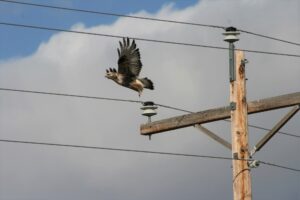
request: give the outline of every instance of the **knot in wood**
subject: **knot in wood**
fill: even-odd
[[[248,148],[246,147],[241,147],[241,150],[240,148],[241,153],[243,153],[248,152]]]

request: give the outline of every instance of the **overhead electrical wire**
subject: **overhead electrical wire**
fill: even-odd
[[[185,157],[202,158],[211,159],[226,160],[233,161],[231,160],[251,161],[255,161],[252,159],[234,159],[229,157],[215,156],[205,155],[193,154],[179,153],[163,152],[159,151],[139,150],[135,149],[115,148],[109,147],[91,146],[83,145],[63,144],[59,143],[39,142],[17,140],[0,139],[0,142],[11,143],[24,144],[39,145],[50,146],[63,147],[76,148],[87,149],[102,150],[113,151],[126,152],[133,153],[154,154],[159,155],[178,156]],[[297,169],[280,165],[268,162],[262,161],[260,161],[260,163],[271,166],[288,170],[296,172],[300,172],[300,169]]]
[[[116,35],[100,33],[87,32],[83,31],[67,30],[69,29],[55,28],[51,27],[39,26],[24,24],[15,23],[3,22],[0,21],[0,25],[18,27],[34,29],[37,29],[51,31],[63,32],[70,33],[80,34],[96,36],[109,37],[113,38],[117,38],[121,39],[129,36],[120,35]],[[199,47],[210,48],[219,49],[228,50],[228,48],[224,47],[211,46],[207,45],[196,44],[179,42],[170,41],[166,41],[153,39],[142,38],[136,37],[129,37],[129,38],[141,41],[151,42],[160,43],[171,44],[189,46]],[[300,55],[298,55],[299,56],[300,58]]]
[[[143,103],[143,101],[131,100],[126,99],[110,98],[105,97],[89,96],[84,95],[68,94],[64,93],[46,92],[39,91],[27,90],[16,89],[6,88],[0,88],[1,91],[7,91],[18,92],[25,93],[42,94],[47,95],[60,96],[71,97],[84,98],[89,99],[106,100],[113,101],[124,102],[141,103]]]
[[[66,32],[67,33],[81,34],[94,36],[98,36],[115,38],[119,38],[119,39],[127,37],[133,39],[141,41],[169,44],[187,46],[197,47],[206,48],[217,49],[224,50],[228,50],[228,48],[224,47],[215,46],[198,44],[180,42],[170,41],[152,39],[136,37],[130,37],[122,35],[116,35],[100,33],[87,32],[83,31],[78,31],[59,28],[47,27],[43,26],[39,26],[24,24],[15,23],[3,22],[4,21],[0,22],[0,25],[7,26],[19,27],[32,29],[36,29],[50,31]],[[281,53],[275,52],[271,52],[255,50],[241,49],[235,49],[238,50],[253,53],[263,54],[281,56],[296,57],[300,58],[300,55],[296,54]]]
[[[122,14],[109,12],[105,12],[89,10],[72,8],[67,7],[55,6],[47,4],[40,4],[34,3],[24,2],[9,0],[0,0],[0,2],[12,3],[17,4],[30,6],[46,8],[61,10],[68,11],[85,13],[94,14],[111,16],[120,17],[130,18],[134,19],[145,20],[153,21],[162,22],[172,23],[185,25],[200,26],[214,28],[220,28],[225,29],[226,27],[214,25],[204,24],[196,23],[192,22],[188,22],[173,20],[163,19],[147,17],[137,16]]]
[[[252,35],[264,38],[270,39],[272,40],[281,42],[294,45],[299,46],[300,46],[300,43],[294,42],[289,41],[273,37],[265,35],[252,32],[246,30],[238,29],[238,31],[251,35]]]
[[[51,143],[39,142],[24,141],[14,140],[10,140],[0,139],[0,142],[19,143],[27,144],[42,145],[54,146],[67,147],[79,148],[92,149],[97,149],[106,150],[119,151],[132,152],[141,153],[158,154],[165,155],[182,156],[189,157],[208,158],[219,159],[228,160],[232,160],[232,158],[223,157],[215,156],[211,156],[192,154],[171,153],[165,152],[150,151],[140,150],[125,149],[117,148],[102,147],[92,146],[74,145],[62,144]],[[139,103],[143,103],[143,101],[130,100],[113,98],[99,97],[92,96],[78,95],[60,93],[44,92],[28,90],[21,90],[5,88],[0,88],[0,90],[5,91],[9,91],[27,93],[28,93],[59,96],[74,97],[80,98],[95,99],[100,100],[119,101],[124,102]],[[300,172],[300,170],[275,164],[267,162],[261,161],[259,162],[263,163],[263,164],[281,168],[290,170]],[[155,104],[158,106],[180,111],[192,113],[192,112],[174,107],[161,104]],[[252,159],[236,159],[238,160],[253,161]]]
[[[219,28],[224,29],[227,27],[206,24],[162,19],[136,16],[113,13],[70,8],[41,4],[40,4],[7,0],[0,0],[0,2],[12,3],[32,6],[63,10],[96,14],[113,16],[120,17],[124,17],[136,19],[147,20],[180,24],[187,25],[200,26],[214,28]],[[232,160],[232,158],[191,154],[170,153],[166,152],[151,151],[128,149],[112,148],[104,147],[88,146],[76,145],[58,144],[52,143],[34,142],[24,141],[10,140],[6,140],[0,139],[0,142],[21,143],[26,144],[43,145],[65,147],[95,149],[118,151],[132,152],[139,153],[156,154],[178,156],[206,158]],[[82,31],[76,31],[57,28],[44,27],[31,25],[19,24],[3,22],[0,22],[0,25],[14,26],[18,27],[56,31],[91,35],[108,37],[121,38],[126,37],[124,36],[107,34],[84,32]],[[55,93],[44,92],[24,90],[19,90],[4,88],[0,88],[0,90],[10,91],[31,93],[73,97],[94,99],[126,102],[143,103],[142,101],[130,100],[111,98],[90,96]],[[132,39],[151,42],[155,42],[171,44],[190,46],[208,48],[227,50],[228,48],[223,47],[186,43],[141,38],[131,37]],[[237,29],[241,32],[277,41],[294,45],[300,46],[300,43],[293,42],[269,36],[248,31],[240,29]],[[247,52],[286,56],[296,57],[300,57],[300,55],[273,52],[269,52],[253,50],[241,49],[236,50],[242,50]],[[271,166],[289,170],[294,171],[300,172],[300,170],[271,163],[262,161],[260,163]],[[193,112],[182,109],[166,105],[160,104],[155,104],[158,106],[184,112],[192,113]],[[250,125],[248,126],[264,130],[271,130],[258,126]],[[300,137],[300,136],[288,133],[282,132],[278,133],[284,134],[295,137]],[[245,161],[251,161],[250,159]]]
[[[218,159],[227,160],[231,160],[233,159],[228,157],[214,156],[203,155],[193,154],[173,153],[167,152],[154,151],[142,150],[133,149],[117,148],[108,147],[90,146],[81,145],[63,144],[54,143],[42,142],[36,142],[28,141],[14,140],[0,139],[0,142],[13,143],[25,144],[40,145],[52,146],[65,147],[77,148],[90,149],[105,150],[114,151],[127,152],[142,153],[155,154],[166,155],[179,156],[188,157],[205,158]],[[243,160],[247,161],[251,159],[236,159],[239,160]]]
[[[92,96],[82,95],[71,94],[52,92],[46,92],[29,90],[25,90],[8,88],[1,88],[0,86],[0,91],[18,92],[25,93],[40,94],[44,95],[61,96],[69,97],[82,98],[90,99],[103,100],[113,101],[124,102],[136,103],[140,103],[142,104],[146,102],[142,101],[126,99],[113,98],[103,97]],[[187,110],[171,106],[157,103],[155,103],[155,105],[161,107],[178,111],[189,113],[194,113],[194,112]],[[279,131],[277,132],[280,134],[281,134],[297,138],[300,138],[300,136],[298,135],[293,134],[285,132]],[[262,127],[254,125],[248,124],[249,127],[252,127],[258,129],[270,131],[272,129],[269,129]],[[226,120],[226,119],[222,121],[230,122],[230,120]]]
[[[263,161],[260,161],[260,163],[267,165],[276,167],[289,170],[294,171],[300,172],[300,170],[298,169],[288,167],[280,165],[278,165],[276,164]]]
[[[30,6],[44,8],[60,10],[65,11],[78,12],[92,14],[111,16],[120,17],[142,20],[146,20],[160,22],[179,24],[183,25],[187,25],[205,27],[211,28],[226,29],[226,27],[224,26],[215,25],[198,23],[173,20],[164,19],[147,17],[129,15],[116,13],[108,12],[95,11],[93,10],[79,9],[67,7],[57,6],[47,4],[43,4],[24,2],[20,1],[8,0],[0,0],[0,2],[15,4]],[[245,30],[241,29],[238,29],[238,31],[248,34],[268,39],[293,45],[300,46],[300,43],[289,41],[274,37]]]
[[[281,131],[278,131],[279,134],[281,134],[297,138],[300,138],[300,135],[297,135]],[[268,129],[260,126],[248,124],[248,126],[254,128],[267,131],[271,131],[271,129]],[[223,121],[232,122],[229,120],[225,120],[227,119],[223,120]]]
[[[190,111],[188,111],[184,109],[179,108],[167,105],[160,104],[158,103],[159,104],[156,103],[154,104],[160,107],[164,107],[165,108],[174,110],[188,113],[194,113]]]

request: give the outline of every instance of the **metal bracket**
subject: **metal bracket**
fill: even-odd
[[[233,153],[233,159],[238,159],[238,153]]]
[[[244,66],[248,63],[250,62],[246,59],[243,59],[241,62],[242,65]]]
[[[230,107],[231,111],[236,110],[236,103],[234,102],[230,102]]]
[[[260,161],[258,160],[251,160],[253,161],[248,161],[248,166],[251,168],[255,168],[259,167],[260,163]]]
[[[235,57],[234,48],[235,48],[233,43],[229,43],[229,70],[230,82],[232,82],[236,80],[235,65]]]

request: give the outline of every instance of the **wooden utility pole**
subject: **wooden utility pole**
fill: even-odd
[[[265,145],[279,130],[283,126],[300,110],[300,92],[258,100],[247,103],[246,92],[245,64],[246,62],[243,51],[234,51],[234,42],[239,40],[237,36],[239,33],[235,27],[228,27],[224,33],[225,37],[224,41],[229,42],[229,60],[230,94],[230,106],[216,108],[184,115],[169,118],[141,125],[140,129],[141,135],[150,135],[167,131],[173,130],[190,126],[194,126],[219,143],[227,148],[232,150],[233,182],[233,194],[234,200],[252,200],[251,182],[250,171],[250,167],[256,167],[260,164],[256,159],[249,163],[250,153],[248,141],[248,114],[263,112],[288,107],[295,106],[290,112],[271,129],[269,133],[261,139],[251,152],[251,157]],[[200,124],[231,118],[232,144],[205,128]]]
[[[230,82],[230,90],[231,112],[231,126],[232,136],[233,174],[233,192],[234,200],[252,200],[250,170],[247,159],[249,159],[248,131],[247,116],[247,103],[246,98],[245,75],[245,62],[244,53],[241,51],[236,51],[235,54],[235,80]]]

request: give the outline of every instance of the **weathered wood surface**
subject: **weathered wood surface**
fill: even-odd
[[[192,126],[196,124],[201,124],[220,120],[230,118],[230,107],[228,106],[226,107],[222,107],[198,112],[179,116],[153,122],[141,125],[140,129],[141,135],[149,135],[172,130],[185,127]],[[248,114],[258,113],[292,106],[300,104],[300,92],[295,92],[297,93],[288,94],[269,98],[248,102]]]
[[[233,175],[233,194],[234,200],[250,200],[252,199],[250,170],[248,166],[248,162],[245,160],[249,159],[248,131],[248,124],[247,103],[246,94],[245,67],[243,63],[244,57],[244,53],[241,51],[235,51],[235,68],[236,80],[230,83],[230,101],[235,103],[236,109],[231,110],[231,127],[232,149],[233,158],[237,158],[232,161]]]

